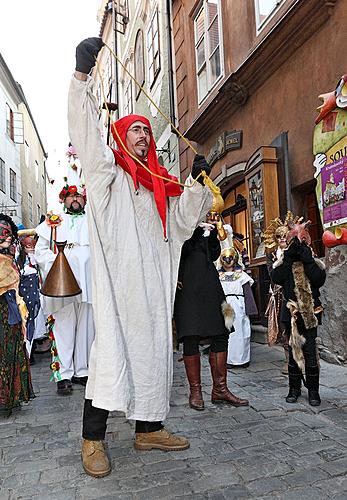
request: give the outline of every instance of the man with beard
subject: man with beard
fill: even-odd
[[[137,450],[150,450],[179,451],[190,447],[187,439],[171,433],[162,425],[168,414],[173,371],[172,356],[172,317],[181,248],[185,240],[189,239],[201,218],[212,206],[211,190],[202,185],[202,177],[193,185],[192,177],[197,178],[203,170],[208,174],[211,170],[205,159],[197,154],[192,166],[192,175],[188,178],[191,188],[180,189],[176,179],[159,164],[151,124],[145,116],[127,115],[113,123],[110,130],[119,149],[113,150],[106,146],[101,132],[97,102],[93,93],[94,80],[88,75],[103,44],[100,38],[90,38],[80,43],[76,51],[76,70],[70,86],[68,115],[70,136],[82,164],[88,191],[88,211],[92,260],[93,306],[96,334],[91,353],[89,374],[84,408],[82,458],[85,471],[92,476],[101,477],[110,473],[111,466],[104,444],[108,415],[109,411],[121,411],[130,420],[135,420],[135,436],[134,445]]]
[[[57,383],[57,393],[65,396],[72,393],[72,383],[86,385],[88,376],[88,369],[90,349],[94,338],[94,327],[92,311],[90,260],[90,252],[87,219],[85,211],[86,198],[84,189],[68,184],[61,191],[59,197],[64,206],[64,213],[59,215],[48,215],[45,221],[40,224],[36,230],[39,237],[35,250],[36,259],[45,279],[56,257],[54,241],[66,241],[65,254],[82,292],[79,296],[61,298],[43,297],[43,308],[45,313],[53,316],[54,326],[54,335],[56,346],[55,358],[59,357],[60,369],[54,372],[54,377]]]

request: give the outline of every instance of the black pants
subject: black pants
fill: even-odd
[[[84,404],[83,421],[83,426],[82,435],[84,439],[96,441],[105,439],[107,424],[107,420],[109,412],[108,410],[100,409],[93,406],[91,400],[86,399]],[[137,433],[154,432],[163,428],[162,422],[149,422],[136,420],[135,431]]]
[[[182,338],[183,342],[183,354],[186,356],[190,356],[194,355],[199,354],[199,343],[201,338],[198,336],[186,336]],[[228,343],[229,335],[228,333],[220,335],[211,337],[211,344],[210,348],[212,352],[223,352],[227,351],[228,347]]]

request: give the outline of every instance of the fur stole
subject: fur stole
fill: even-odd
[[[304,372],[305,366],[305,361],[302,349],[305,342],[304,336],[300,334],[297,325],[297,314],[300,313],[306,329],[309,329],[317,327],[318,323],[314,308],[314,304],[310,282],[304,271],[304,266],[302,262],[294,262],[292,266],[292,270],[295,284],[294,291],[296,297],[296,301],[290,300],[286,303],[291,315],[291,335],[289,341],[289,343],[292,348],[293,356],[300,369]]]
[[[221,304],[222,313],[224,318],[224,322],[226,327],[229,332],[231,331],[233,326],[235,315],[235,313],[233,307],[225,301]]]
[[[314,304],[311,287],[309,280],[304,271],[304,266],[302,262],[294,262],[292,266],[292,270],[294,279],[295,286],[294,291],[297,301],[298,309],[301,315],[305,325],[305,328],[308,329],[314,328],[318,326],[318,322],[314,309]]]

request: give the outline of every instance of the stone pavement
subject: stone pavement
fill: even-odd
[[[142,500],[179,498],[184,499],[211,499],[216,500],[249,498],[310,499],[347,499],[347,368],[322,362],[322,406],[314,409],[307,404],[306,390],[298,405],[287,405],[284,400],[287,390],[287,379],[279,374],[283,359],[281,349],[252,343],[252,365],[247,369],[239,369],[229,373],[229,385],[237,395],[249,398],[251,404],[250,408],[216,407],[209,402],[211,383],[207,357],[203,356],[203,379],[206,407],[204,413],[191,410],[187,404],[187,391],[183,364],[178,362],[179,355],[175,354],[175,371],[171,413],[166,425],[174,432],[181,433],[190,438],[191,448],[183,452],[137,451],[133,449],[133,425],[117,413],[112,414],[108,423],[107,443],[113,466],[111,475],[102,479],[94,479],[84,474],[80,459],[80,441],[83,388],[75,385],[73,397],[57,397],[53,383],[49,383],[50,372],[48,355],[37,356],[38,362],[32,369],[37,398],[7,419],[0,419],[0,499],[60,499],[107,499]]]

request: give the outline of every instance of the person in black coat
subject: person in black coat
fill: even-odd
[[[249,404],[247,400],[238,398],[230,392],[227,386],[227,359],[228,339],[232,323],[230,309],[225,301],[225,297],[214,262],[218,259],[221,249],[215,225],[207,223],[202,223],[195,230],[191,238],[185,242],[182,248],[174,310],[174,318],[176,326],[178,340],[183,342],[183,357],[187,376],[190,387],[189,403],[191,408],[198,410],[204,410],[204,403],[201,391],[200,360],[199,344],[202,339],[209,339],[211,343],[209,359],[213,381],[212,398],[212,403],[226,403],[236,406],[244,406]]]
[[[312,248],[304,241],[300,241],[296,236],[279,259],[274,264],[270,274],[273,282],[283,287],[284,301],[281,314],[281,320],[284,325],[289,336],[289,362],[288,366],[289,384],[289,393],[285,400],[289,403],[295,403],[301,394],[301,384],[304,370],[306,377],[306,386],[308,390],[309,405],[319,406],[321,402],[319,394],[319,369],[316,348],[317,327],[320,322],[322,308],[319,289],[323,286],[326,276],[323,262],[314,258]]]

